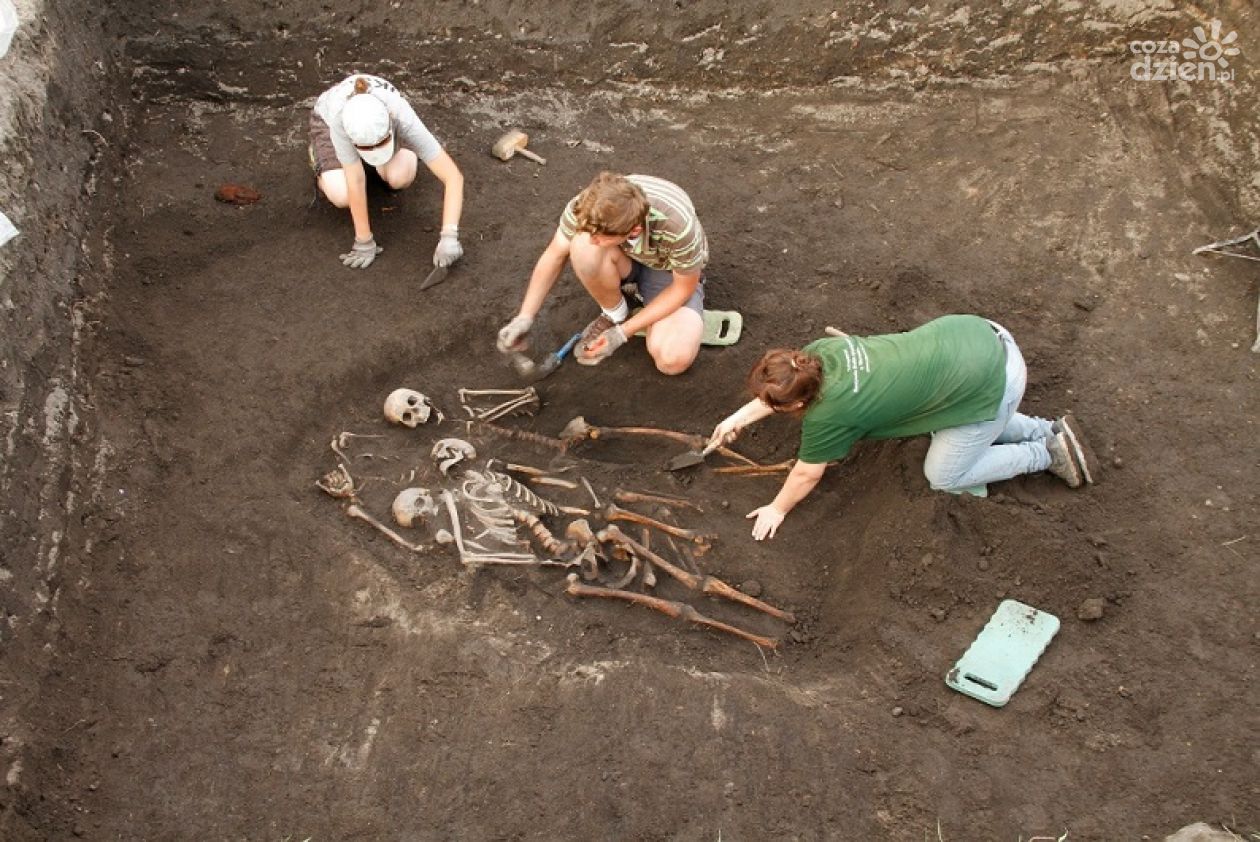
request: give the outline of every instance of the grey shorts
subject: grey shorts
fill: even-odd
[[[632,260],[632,270],[622,283],[634,283],[645,306],[673,283],[673,275],[672,271],[653,269]],[[700,282],[691,297],[685,302],[684,306],[703,316],[704,306],[704,277],[702,273]]]

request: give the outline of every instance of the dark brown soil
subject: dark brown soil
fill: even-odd
[[[372,191],[373,227],[385,251],[370,270],[352,273],[336,260],[352,238],[347,216],[314,199],[304,151],[304,96],[227,52],[217,58],[243,73],[217,101],[179,87],[169,68],[141,68],[116,185],[100,201],[110,268],[94,298],[91,376],[104,473],[61,591],[56,654],[33,702],[19,794],[6,804],[11,838],[178,839],[881,839],[1155,839],[1197,819],[1260,830],[1257,733],[1257,364],[1249,349],[1257,288],[1250,264],[1189,256],[1190,248],[1234,230],[1236,221],[1178,151],[1166,100],[1128,80],[1125,63],[1052,68],[971,85],[686,88],[664,83],[495,87],[453,53],[439,76],[472,80],[452,87],[400,69],[412,58],[400,50],[379,71],[400,80],[468,177],[464,258],[443,285],[418,294],[436,238],[440,190],[429,176],[399,195]],[[764,600],[797,612],[795,627],[661,583],[659,593],[785,643],[776,653],[611,602],[570,600],[561,571],[464,570],[448,549],[412,555],[344,514],[313,482],[336,463],[328,442],[342,430],[367,435],[349,448],[366,507],[380,518],[411,467],[436,486],[426,454],[435,438],[463,434],[456,389],[515,385],[492,346],[566,200],[600,168],[662,175],[691,192],[711,239],[710,307],[742,311],[745,335],[733,348],[707,349],[685,377],[656,375],[639,340],[594,370],[568,363],[542,385],[543,411],[510,425],[552,435],[577,414],[598,425],[651,425],[703,434],[740,403],[743,372],[767,347],[807,343],[831,324],[856,333],[904,330],[946,312],[980,312],[1010,327],[1030,362],[1026,411],[1080,415],[1105,466],[1098,486],[1075,492],[1043,475],[999,484],[987,500],[931,493],[920,470],[927,440],[862,444],[766,544],[752,542],[744,514],[773,497],[779,479],[660,472],[680,447],[631,440],[587,443],[566,456],[474,433],[483,455],[574,468],[605,498],[617,487],[685,495],[706,509],[678,519],[721,536],[701,566],[732,584],[756,580]],[[1009,705],[995,711],[946,688],[944,676],[1003,598],[1015,598],[1062,617],[1062,630]],[[537,332],[540,348],[556,345],[593,316],[592,304],[566,273]],[[431,394],[448,420],[412,431],[387,426],[379,407],[398,385]],[[752,458],[774,462],[794,454],[797,426],[775,418],[739,443]],[[523,125],[548,166],[485,154],[499,130]],[[214,201],[215,188],[231,181],[261,190],[262,202],[240,208]],[[1106,600],[1101,620],[1076,619],[1085,599]]]

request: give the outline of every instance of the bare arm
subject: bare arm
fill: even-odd
[[[559,277],[568,258],[570,250],[570,240],[557,231],[553,238],[536,263],[531,275],[519,313],[532,319],[537,315],[550,291]]]
[[[368,211],[366,191],[366,178],[363,166],[361,161],[356,161],[350,164],[343,164],[342,168],[346,179],[349,208],[357,241],[365,241],[372,238],[372,233]]]
[[[810,493],[816,486],[824,474],[827,467],[826,463],[809,463],[798,460],[793,467],[778,494],[771,505],[785,515]]]
[[[639,312],[624,322],[621,327],[627,338],[670,315],[683,306],[695,291],[700,282],[701,272],[698,270],[693,273],[673,272],[673,282],[652,301]]]
[[[443,228],[450,226],[458,227],[462,213],[464,194],[464,178],[460,170],[448,153],[442,151],[439,155],[425,163],[434,176],[444,184],[442,223]]]
[[[744,428],[773,414],[773,409],[758,398],[754,398],[717,425],[710,437],[709,441],[721,444],[733,441]]]

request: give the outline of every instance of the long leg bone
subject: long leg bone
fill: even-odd
[[[576,416],[562,430],[559,438],[569,445],[588,439],[595,440],[605,436],[609,437],[626,436],[644,436],[664,438],[682,443],[689,447],[699,448],[706,442],[703,436],[656,428],[644,427],[598,427],[588,424],[582,416]],[[755,461],[725,446],[718,446],[717,452],[727,457],[748,465],[757,465]]]
[[[602,541],[608,541],[627,548],[628,551],[640,553],[643,557],[690,589],[726,598],[775,617],[789,623],[796,623],[793,613],[782,610],[742,593],[721,580],[711,576],[692,574],[660,557],[627,536],[616,525],[610,525],[598,533],[597,537]]]
[[[704,511],[699,505],[683,498],[657,494],[618,490],[612,495],[615,501],[621,503],[649,503],[691,509],[700,513]]]
[[[645,526],[649,526],[667,534],[707,547],[711,544],[715,536],[696,532],[697,531],[681,528],[619,507],[611,502],[603,511],[605,519],[609,521],[623,521]]]
[[[426,548],[419,544],[413,544],[407,541],[391,529],[376,519],[355,503],[351,503],[346,509],[347,516],[361,520],[374,527],[396,544],[413,552],[419,553],[424,552]]]
[[[578,488],[578,483],[561,478],[545,476],[535,476],[528,479],[531,484],[556,487],[572,490]]]
[[[675,557],[679,559],[683,568],[694,574],[702,575],[694,556],[689,547],[676,544],[672,536],[667,534],[666,539]],[[664,522],[673,524],[673,518],[671,510],[663,506],[656,510],[657,516]]]
[[[779,463],[760,465],[723,466],[712,469],[714,473],[733,475],[755,476],[766,475],[790,471],[795,464],[794,458]]]
[[[731,625],[704,616],[688,605],[634,592],[586,585],[579,582],[577,574],[569,574],[567,581],[566,594],[576,597],[597,597],[621,600],[653,609],[674,618],[730,634],[766,648],[776,649],[779,644],[777,640],[748,632]]]

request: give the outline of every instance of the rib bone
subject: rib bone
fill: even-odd
[[[692,574],[660,557],[626,535],[616,525],[610,525],[599,532],[597,536],[600,541],[607,541],[623,547],[628,551],[638,553],[643,557],[690,589],[726,598],[775,617],[789,623],[796,623],[793,613],[782,610],[742,593],[721,580],[711,576]]]

